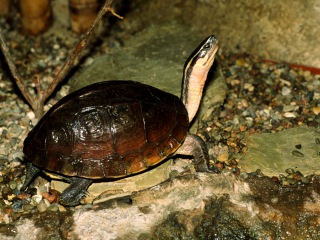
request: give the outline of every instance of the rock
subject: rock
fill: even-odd
[[[31,197],[31,201],[33,205],[38,205],[42,199],[42,196],[40,195],[34,195]]]
[[[63,212],[56,212],[46,211],[46,214],[33,214],[32,219],[24,218],[17,220],[15,227],[15,233],[13,237],[3,235],[0,231],[0,239],[44,239],[45,234],[58,236],[64,228],[66,239],[76,239],[81,235],[81,239],[210,239],[214,236],[218,239],[235,239],[241,235],[241,239],[273,239],[275,227],[279,236],[295,236],[300,239],[304,239],[311,235],[319,238],[319,232],[316,232],[320,200],[318,196],[320,177],[314,177],[311,182],[304,186],[283,187],[268,177],[246,174],[245,180],[241,180],[230,174],[195,173],[176,177],[148,189],[136,192],[129,197],[114,199],[104,203],[100,203],[92,208],[79,208],[71,215],[71,211]]]
[[[204,35],[215,34],[221,41],[222,49],[226,51],[245,52],[267,59],[296,63],[303,65],[312,66],[316,68],[320,67],[320,47],[318,43],[318,37],[320,34],[320,30],[317,26],[320,19],[318,3],[319,4],[318,0],[309,0],[311,1],[298,0],[290,3],[283,1],[271,0],[267,2],[260,0],[254,1],[249,4],[246,0],[217,2],[214,0],[192,0],[188,1],[172,0],[155,0],[149,1],[141,0],[136,2],[133,11],[125,17],[133,21],[124,21],[120,22],[121,26],[128,32],[134,33],[151,25],[163,22],[178,21],[183,23],[189,26],[188,32],[192,29],[197,30],[197,35],[206,36]],[[194,35],[190,33],[189,38]]]
[[[52,205],[48,206],[47,211],[51,211],[55,212],[59,210],[59,208],[58,204],[50,204]]]
[[[38,211],[41,212],[45,212],[50,205],[50,204],[46,199],[42,199],[37,206]]]
[[[307,127],[298,127],[271,134],[267,133],[250,135],[246,139],[248,151],[242,155],[239,163],[240,171],[253,172],[257,169],[263,169],[263,174],[270,176],[277,176],[280,174],[285,172],[290,167],[302,172],[305,175],[316,174],[320,174],[320,167],[319,162],[320,158],[319,154],[319,144],[317,144],[316,140],[320,135],[317,128]],[[298,150],[296,146],[301,147]]]

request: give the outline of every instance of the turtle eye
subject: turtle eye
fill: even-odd
[[[209,42],[205,44],[202,48],[199,53],[199,57],[201,58],[205,57],[208,52],[209,52],[212,47],[213,43],[211,42]]]
[[[201,48],[198,55],[199,58],[204,58],[214,47],[218,42],[214,36],[212,35],[213,36],[209,36]]]
[[[205,43],[204,49],[210,49],[212,47],[212,43],[207,43],[206,45]]]

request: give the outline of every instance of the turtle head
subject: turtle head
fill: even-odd
[[[214,61],[215,56],[218,49],[218,40],[212,35],[204,40],[188,59],[185,65],[184,72],[182,94],[182,100],[186,107],[188,112],[189,118],[190,123],[195,115],[199,107],[200,102],[202,97],[203,88],[207,78],[208,73]]]

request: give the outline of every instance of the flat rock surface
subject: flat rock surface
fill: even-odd
[[[263,173],[270,176],[277,176],[285,172],[288,167],[301,172],[305,175],[320,174],[320,134],[319,129],[310,127],[297,127],[276,133],[265,133],[252,135],[246,138],[248,151],[241,156],[241,160],[239,166],[244,172],[252,172],[258,169],[263,169]]]
[[[319,211],[319,179],[315,179],[317,183],[309,184],[300,189],[279,187],[277,183],[266,177],[249,176],[242,180],[237,179],[231,175],[218,175],[202,173],[177,177],[146,190],[134,193],[128,198],[122,198],[99,204],[92,210],[78,209],[72,215],[67,212],[59,212],[35,213],[32,218],[19,220],[11,230],[14,236],[1,235],[1,240],[14,239],[118,239],[213,239],[213,237],[221,239],[250,239],[288,239],[292,236],[302,239],[308,238],[311,228],[314,236],[319,236],[320,229],[317,223]]]

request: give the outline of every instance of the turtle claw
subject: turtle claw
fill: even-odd
[[[79,204],[81,200],[87,196],[88,194],[88,192],[87,191],[83,191],[79,193],[74,197],[70,197],[70,195],[68,194],[63,194],[60,196],[59,203],[65,206],[75,206]]]

